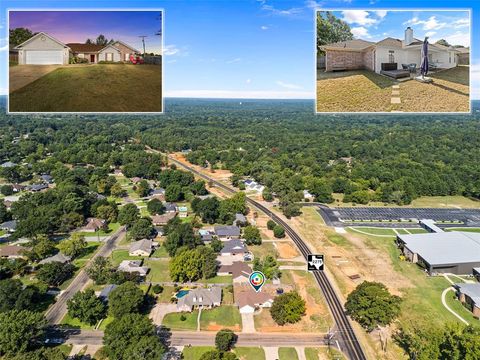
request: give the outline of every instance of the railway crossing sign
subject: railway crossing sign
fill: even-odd
[[[324,255],[322,254],[308,254],[308,262],[307,266],[308,266],[307,270],[310,271],[323,271],[324,269]]]

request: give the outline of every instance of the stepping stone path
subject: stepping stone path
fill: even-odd
[[[391,104],[399,104],[401,103],[400,94],[400,86],[397,84],[392,86],[392,91]]]

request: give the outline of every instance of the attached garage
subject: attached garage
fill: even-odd
[[[16,47],[19,53],[18,61],[20,65],[54,65],[69,64],[69,54],[70,50],[68,46],[45,33],[41,32]]]

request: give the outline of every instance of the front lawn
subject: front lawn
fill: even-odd
[[[161,66],[153,65],[100,65],[72,66],[65,66],[57,69],[22,88],[11,93],[9,97],[10,111],[15,112],[162,112],[162,81]]]
[[[180,313],[172,313],[166,314],[162,321],[162,325],[172,330],[197,330],[197,325],[198,309],[190,313],[186,312]],[[181,321],[182,314],[186,319]]]
[[[202,310],[200,321],[201,330],[217,331],[223,328],[228,328],[237,331],[241,331],[241,316],[237,307],[235,306],[222,306],[207,310]]]
[[[184,360],[199,360],[203,354],[207,352],[216,349],[212,346],[196,346],[194,347],[185,347],[182,352]]]
[[[143,257],[137,256],[130,256],[128,250],[114,250],[111,255],[112,262],[114,266],[118,266],[123,260],[138,260],[143,259]]]
[[[68,325],[74,328],[78,328],[84,330],[92,330],[96,327],[91,325],[83,323],[79,319],[70,317],[68,313],[64,316],[64,317],[61,322],[61,324]]]
[[[282,347],[278,349],[279,359],[280,360],[298,360],[298,355],[296,349],[291,347]]]
[[[234,348],[233,352],[241,359],[239,360],[265,360],[265,353],[263,348],[259,347],[237,347],[239,348]]]
[[[164,259],[158,260],[147,259],[144,263],[145,266],[149,266],[150,270],[147,276],[147,279],[152,282],[170,282],[169,267],[169,261]]]
[[[105,230],[100,230],[96,232],[76,232],[77,234],[82,235],[86,237],[102,237],[106,236],[111,235],[116,231],[119,229],[120,225],[119,223],[112,223],[108,224],[108,228]]]

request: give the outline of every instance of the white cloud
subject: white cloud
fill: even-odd
[[[344,10],[346,11],[342,11],[343,19],[345,21],[350,24],[357,24],[365,26],[369,26],[378,22],[378,20],[370,17],[370,13],[368,11],[360,10]]]
[[[7,51],[9,49],[9,45],[7,44],[1,47],[0,48],[0,52],[5,51]]]
[[[269,28],[270,27],[264,25],[260,27],[262,31],[263,30],[268,30]]]
[[[426,36],[431,37],[437,33],[434,31],[428,31],[430,32],[426,32],[425,35]]]
[[[450,35],[444,36],[443,37],[449,44],[454,45],[462,45],[466,47],[470,47],[470,33],[468,32],[464,32],[458,31]]]
[[[405,22],[404,21],[404,25],[423,25],[423,30],[438,30],[447,26],[447,23],[443,23],[438,21],[436,17],[437,16],[432,16],[427,20],[421,20],[417,17],[413,17],[413,18]]]
[[[173,44],[169,45],[166,45],[163,50],[163,54],[166,56],[186,56],[188,55],[188,51],[184,48],[180,48]]]
[[[240,62],[242,59],[240,58],[236,58],[226,61],[227,64],[231,64]]]
[[[247,79],[246,82],[248,84],[249,84],[253,81],[251,79]]]
[[[470,25],[470,19],[466,18],[462,19],[460,19],[454,22],[453,25],[454,28],[457,29],[465,27],[469,27]]]
[[[291,89],[302,89],[302,87],[298,85],[289,83],[285,83],[285,82],[278,80],[280,81],[276,81],[276,84],[284,88]]]
[[[387,15],[388,11],[386,10],[377,10],[379,11],[375,11],[375,13],[378,17],[382,19]]]
[[[350,29],[355,38],[360,38],[364,37],[369,38],[370,36],[367,29],[364,27],[355,27]]]
[[[166,97],[185,98],[216,98],[259,99],[314,99],[314,91],[270,91],[266,90],[250,91],[222,90],[166,90]]]
[[[321,7],[321,3],[318,2],[313,0],[308,0],[306,1],[305,2],[305,6],[308,8],[315,9]]]
[[[268,12],[272,15],[285,16],[290,16],[297,15],[303,12],[303,9],[301,8],[278,9],[271,5],[266,4],[266,2],[263,2],[261,9]]]

